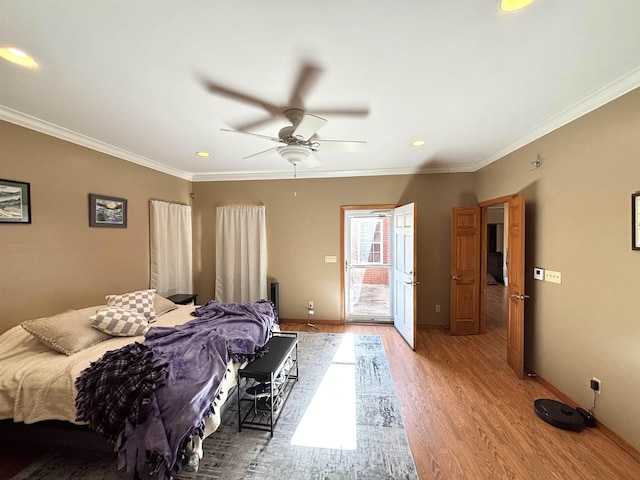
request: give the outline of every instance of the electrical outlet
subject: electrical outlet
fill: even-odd
[[[308,308],[310,309],[314,309],[314,303],[313,301],[309,301],[308,304]]]
[[[602,383],[598,378],[594,377],[591,378],[590,385],[591,389],[597,394],[601,394],[602,387]]]
[[[441,311],[441,306],[438,304],[436,304],[435,307],[435,312],[438,313]]]

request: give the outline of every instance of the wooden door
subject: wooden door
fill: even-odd
[[[508,250],[507,254],[508,292],[507,357],[509,364],[519,378],[524,378],[524,303],[526,298],[525,291],[525,252],[524,248],[525,232],[525,203],[522,196],[517,195],[508,201]]]
[[[478,334],[480,326],[480,304],[481,234],[481,207],[456,207],[452,209],[451,226],[451,256],[450,279],[450,334]]]
[[[416,274],[416,231],[415,227],[416,205],[412,203],[394,209],[394,253],[393,257],[394,283],[393,293],[394,301],[394,325],[398,331],[407,342],[411,348],[415,350],[416,312],[416,288],[418,284]]]

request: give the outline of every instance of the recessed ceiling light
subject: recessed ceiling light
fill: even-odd
[[[200,157],[209,157],[210,155],[210,153],[205,151],[199,151],[195,153]]]
[[[417,147],[422,146],[423,146],[427,143],[426,140],[415,140],[411,142],[411,146]]]
[[[529,5],[534,0],[500,0],[500,9],[505,12],[511,12],[519,10]]]
[[[25,52],[19,49],[12,47],[6,46],[2,46],[0,49],[0,57],[1,57],[15,64],[30,68],[35,68],[39,65],[35,60]]]

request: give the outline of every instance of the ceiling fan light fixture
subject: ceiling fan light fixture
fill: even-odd
[[[205,151],[200,151],[196,152],[196,155],[203,158],[206,158],[210,156],[210,153]]]
[[[517,11],[524,8],[534,1],[532,0],[500,0],[500,9],[505,12],[512,12]]]
[[[424,146],[427,142],[425,141],[427,140],[419,139],[411,142],[411,146],[416,147]]]
[[[300,146],[296,145],[288,145],[286,146],[278,147],[277,150],[280,155],[286,160],[294,166],[299,164],[305,161],[308,157],[310,153],[309,149],[305,147]]]

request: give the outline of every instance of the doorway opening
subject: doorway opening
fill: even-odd
[[[392,284],[393,279],[392,258],[392,209],[383,207],[374,209],[351,209],[345,211],[343,227],[344,233],[343,249],[344,267],[344,304],[345,322],[350,323],[364,322],[369,323],[393,323]]]
[[[524,303],[528,297],[525,293],[525,244],[525,202],[523,197],[517,194],[480,203],[479,205],[482,209],[483,241],[482,253],[486,253],[486,229],[489,207],[506,203],[504,218],[506,235],[506,291],[503,296],[506,300],[506,319],[507,325],[505,336],[508,363],[519,378],[524,378]],[[485,333],[487,326],[487,287],[486,282],[481,282],[481,312],[480,331]],[[487,269],[486,258],[482,257],[482,273],[486,275]]]
[[[500,331],[504,334],[506,342],[506,335],[508,307],[507,300],[508,270],[507,265],[508,223],[506,202],[485,207],[486,215],[486,239],[484,243],[483,254],[486,259],[486,278],[484,292],[482,297],[485,321],[485,332]]]

